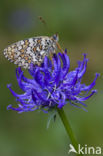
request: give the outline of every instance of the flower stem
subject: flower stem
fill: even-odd
[[[72,144],[76,150],[77,152],[78,150],[78,145],[77,140],[76,140],[71,127],[69,122],[67,118],[63,109],[64,108],[61,109],[57,108],[57,111],[63,123],[68,135],[70,139]],[[80,156],[84,156],[81,154],[77,154],[77,156],[79,155]]]

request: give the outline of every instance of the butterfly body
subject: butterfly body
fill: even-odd
[[[14,63],[15,64],[24,68],[28,68],[28,69],[30,68],[30,64],[33,63],[35,66],[35,64],[40,65],[42,63],[45,56],[49,56],[52,52],[52,54],[55,53],[57,48],[56,43],[58,39],[56,35],[55,35],[51,37],[45,36],[35,37],[19,41],[13,44],[12,44],[6,48],[4,50],[4,54],[5,56],[9,61]]]

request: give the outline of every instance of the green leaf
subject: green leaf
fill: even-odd
[[[56,119],[56,115],[57,111],[56,110],[52,110],[48,113],[49,115],[47,123],[47,130],[49,128],[51,121],[54,121],[55,123]]]

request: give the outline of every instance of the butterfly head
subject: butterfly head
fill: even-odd
[[[57,33],[52,36],[52,37],[54,41],[58,42],[59,41],[59,37]]]

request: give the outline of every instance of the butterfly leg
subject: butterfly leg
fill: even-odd
[[[53,61],[53,54],[51,52],[49,56],[50,56],[50,59],[52,63],[52,66],[54,64]]]
[[[59,43],[57,42],[56,41],[57,48],[63,53],[64,52]]]

